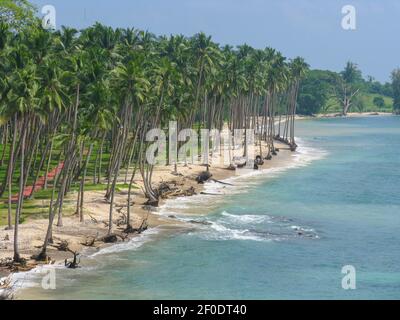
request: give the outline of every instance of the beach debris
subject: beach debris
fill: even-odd
[[[127,217],[123,212],[119,211],[121,215],[113,222],[118,226],[121,226],[127,224]]]
[[[264,165],[264,162],[261,156],[259,155],[257,155],[255,159],[255,165],[261,166]]]
[[[192,196],[196,194],[196,189],[192,186],[185,190],[177,187],[178,184],[183,186],[183,183],[179,183],[175,181],[171,181],[170,183],[164,182],[160,183],[159,187],[156,190],[157,194],[160,198],[165,199],[180,197],[187,196]]]
[[[9,236],[7,233],[4,239],[4,241],[9,241]]]
[[[97,224],[98,222],[98,220],[88,213],[87,214],[90,218],[93,223]]]
[[[174,215],[169,215],[168,218],[174,219],[178,218]]]
[[[173,197],[178,196],[192,196],[196,194],[196,191],[194,187],[192,186],[187,189],[185,190],[178,190],[180,191],[174,194],[172,194]]]
[[[232,164],[231,164],[225,169],[233,171],[236,170],[236,166]]]
[[[119,238],[123,241],[125,241],[128,236],[127,235],[123,235],[116,233],[110,233],[112,234],[108,234],[100,238],[99,241],[101,241],[105,243],[114,243],[118,242],[118,238]]]
[[[0,279],[0,289],[6,289],[10,287],[11,285],[11,276],[10,276]]]
[[[21,258],[20,262],[16,262],[11,258],[2,258],[4,259],[0,259],[0,268],[3,268],[8,270],[13,273],[14,272],[22,272],[29,271],[35,268],[36,264],[30,263],[24,258]]]
[[[148,199],[145,203],[144,205],[146,206],[157,207],[159,206],[159,201],[158,199],[154,200]]]
[[[157,195],[161,197],[165,196],[165,195],[177,190],[178,188],[175,186],[171,184],[165,182],[161,182],[156,190]]]
[[[221,195],[219,194],[210,193],[204,192],[202,192],[199,194],[203,195],[216,196]]]
[[[72,261],[70,261],[67,259],[65,259],[65,267],[69,268],[70,269],[74,269],[79,268],[80,261],[80,257],[78,262],[78,256],[81,255],[77,252],[72,252],[71,250],[71,252],[73,255],[74,256]]]
[[[68,241],[64,240],[62,240],[56,248],[60,251],[65,251],[65,252],[69,250],[69,245]]]
[[[204,171],[202,172],[196,177],[196,181],[200,184],[202,184],[207,181],[212,177],[212,174],[208,171]]]
[[[154,208],[156,207],[150,205],[144,204],[142,207],[143,210],[146,210],[152,212],[157,212],[157,208]]]
[[[11,275],[5,278],[1,279],[0,280],[0,301],[3,300],[13,300],[14,296],[13,295],[13,291],[11,290],[12,286],[12,280]]]
[[[147,220],[148,222],[148,215],[147,217],[143,219],[141,225],[140,224],[139,228],[134,228],[131,226],[127,226],[129,227],[124,230],[125,233],[135,233],[140,234],[147,230],[148,229],[148,225]]]
[[[206,225],[211,225],[213,224],[207,221],[201,220],[203,221],[193,220],[189,220],[189,223],[195,224]]]
[[[244,162],[244,163],[237,164],[237,168],[239,168],[240,169],[245,167],[247,163],[248,162]]]
[[[116,234],[111,234],[104,236],[101,240],[106,243],[113,243],[118,242],[118,238]]]
[[[98,232],[96,236],[97,237],[93,237],[87,236],[84,243],[80,243],[84,246],[88,247],[92,247],[96,244],[95,243],[98,236]]]
[[[224,184],[222,185],[235,186],[233,184],[225,182],[215,179],[210,179],[213,181],[217,183]]]

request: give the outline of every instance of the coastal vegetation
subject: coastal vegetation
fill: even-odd
[[[122,175],[127,193],[127,218],[125,222],[125,233],[135,232],[131,222],[131,207],[135,178],[139,175],[143,178],[143,191],[150,205],[157,205],[160,195],[152,180],[154,165],[146,162],[147,132],[154,128],[167,128],[170,120],[177,121],[179,131],[184,128],[207,129],[253,129],[256,133],[255,144],[260,145],[258,157],[262,162],[278,154],[273,141],[285,142],[292,151],[296,150],[294,123],[301,80],[306,74],[308,66],[302,58],[287,59],[274,48],[256,49],[245,44],[237,47],[221,46],[203,32],[190,37],[179,35],[161,36],[135,29],[114,29],[98,23],[84,30],[63,27],[57,31],[44,30],[39,21],[31,18],[33,14],[27,2],[10,1],[19,7],[8,6],[7,18],[0,21],[0,200],[4,203],[0,209],[0,215],[6,222],[7,228],[14,230],[14,263],[23,263],[19,248],[19,225],[25,217],[31,200],[43,197],[49,201],[42,213],[49,221],[42,245],[35,259],[47,260],[47,246],[52,242],[53,226],[62,227],[65,214],[65,198],[74,190],[76,195],[76,215],[82,223],[87,218],[84,211],[85,193],[93,188],[102,189],[109,208],[108,236],[113,237],[114,200]],[[262,143],[268,147],[263,154]]]
[[[397,69],[393,71],[391,77],[392,77],[393,91],[393,96],[394,100],[393,105],[393,109],[396,114],[400,114],[400,69]]]
[[[393,82],[382,84],[371,77],[364,78],[356,63],[348,62],[343,71],[339,73],[327,70],[310,70],[303,80],[300,88],[298,104],[297,110],[298,114],[307,115],[330,113],[339,113],[344,115],[348,112],[396,112],[396,105],[394,102],[398,85],[395,70],[392,75]]]

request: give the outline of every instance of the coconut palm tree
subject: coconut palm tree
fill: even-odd
[[[15,261],[21,261],[18,246],[18,225],[24,202],[23,189],[33,180],[32,197],[39,177],[45,171],[45,188],[51,183],[52,193],[49,208],[49,223],[39,259],[45,259],[48,244],[51,240],[53,224],[56,217],[58,226],[62,228],[64,201],[73,187],[77,186],[76,212],[80,221],[84,220],[84,206],[86,185],[92,163],[94,173],[90,180],[98,184],[106,182],[106,199],[110,202],[108,234],[112,234],[116,187],[121,173],[125,174],[125,182],[129,181],[126,232],[134,231],[131,220],[132,194],[136,172],[142,175],[148,204],[157,205],[159,195],[152,182],[154,165],[146,162],[145,151],[149,144],[145,139],[148,129],[167,127],[169,120],[176,120],[179,129],[192,127],[222,130],[227,123],[230,129],[256,129],[261,158],[270,158],[275,154],[274,139],[285,141],[295,150],[294,124],[299,83],[307,68],[303,59],[297,58],[288,63],[281,53],[271,48],[261,50],[245,45],[235,48],[228,46],[221,47],[203,32],[190,37],[180,35],[165,37],[134,29],[113,29],[98,23],[81,31],[66,27],[54,32],[43,31],[37,23],[21,33],[0,21],[0,138],[4,145],[0,159],[0,168],[7,170],[0,188],[0,196],[7,190],[9,203],[8,225],[12,227],[12,191],[18,177],[19,193],[15,218],[16,224]],[[53,181],[47,181],[47,175],[55,158],[62,164]],[[286,118],[281,135],[281,120],[276,134],[275,119],[279,113],[279,119]],[[206,155],[215,152],[212,142],[205,146]],[[231,167],[234,163],[232,150],[235,146],[229,145]],[[174,173],[178,171],[178,163],[174,160]],[[262,141],[266,142],[269,151],[264,151]],[[207,170],[211,170],[211,163],[206,159]],[[242,156],[248,157],[247,146]],[[247,131],[239,140],[247,139]],[[351,72],[346,72],[345,78],[351,77]],[[102,160],[106,152],[108,163]]]

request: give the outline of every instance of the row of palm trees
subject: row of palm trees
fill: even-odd
[[[234,48],[230,46],[221,47],[202,32],[189,38],[180,35],[165,37],[134,29],[114,29],[98,24],[80,31],[66,27],[54,32],[43,30],[38,24],[17,32],[4,23],[0,23],[0,139],[2,146],[0,165],[4,178],[0,183],[0,196],[8,195],[8,227],[15,230],[14,261],[21,262],[18,244],[18,227],[24,202],[23,190],[31,180],[34,185],[41,174],[46,177],[54,161],[64,164],[52,181],[45,181],[45,188],[52,187],[52,193],[49,206],[49,224],[39,259],[45,259],[47,246],[51,240],[53,223],[63,226],[63,203],[72,186],[79,186],[76,209],[81,222],[85,220],[83,207],[86,183],[107,183],[106,197],[110,202],[109,223],[109,235],[113,232],[113,208],[117,179],[125,172],[125,182],[129,182],[127,232],[131,232],[131,193],[135,175],[139,174],[143,177],[145,194],[151,204],[157,203],[158,195],[152,183],[153,165],[147,163],[144,155],[146,147],[146,133],[150,128],[166,127],[171,119],[178,122],[178,128],[194,128],[222,129],[226,122],[231,129],[256,129],[259,145],[264,140],[269,147],[266,155],[260,147],[260,155],[268,160],[275,154],[274,139],[281,139],[295,151],[294,120],[299,83],[308,67],[302,58],[288,60],[271,47],[261,50],[245,45]],[[20,192],[13,213],[12,194],[17,185]],[[94,168],[91,177],[87,176],[89,167]]]

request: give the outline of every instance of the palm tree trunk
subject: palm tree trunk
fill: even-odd
[[[83,222],[84,220],[83,210],[84,198],[84,186],[86,178],[87,173],[87,169],[91,155],[93,147],[93,143],[92,143],[89,148],[89,149],[84,167],[83,174],[81,182],[80,193],[80,211],[79,209],[80,215],[80,222]]]
[[[23,127],[23,131],[21,139],[21,145],[20,164],[20,168],[19,191],[18,200],[15,217],[14,238],[14,259],[13,257],[14,262],[21,262],[21,258],[20,256],[18,243],[20,216],[23,203],[24,195],[24,188],[25,182],[24,175],[25,165],[24,161],[25,155],[25,145],[27,125],[26,123],[24,129]]]
[[[45,190],[47,189],[48,181],[48,174],[50,167],[52,155],[53,147],[53,139],[51,139],[51,141],[49,153],[46,169],[45,174],[44,188]]]
[[[13,169],[15,149],[17,132],[17,114],[15,114],[14,119],[14,126],[13,137],[10,151],[9,164],[9,170],[7,175],[8,179],[8,229],[12,229],[12,191]]]

